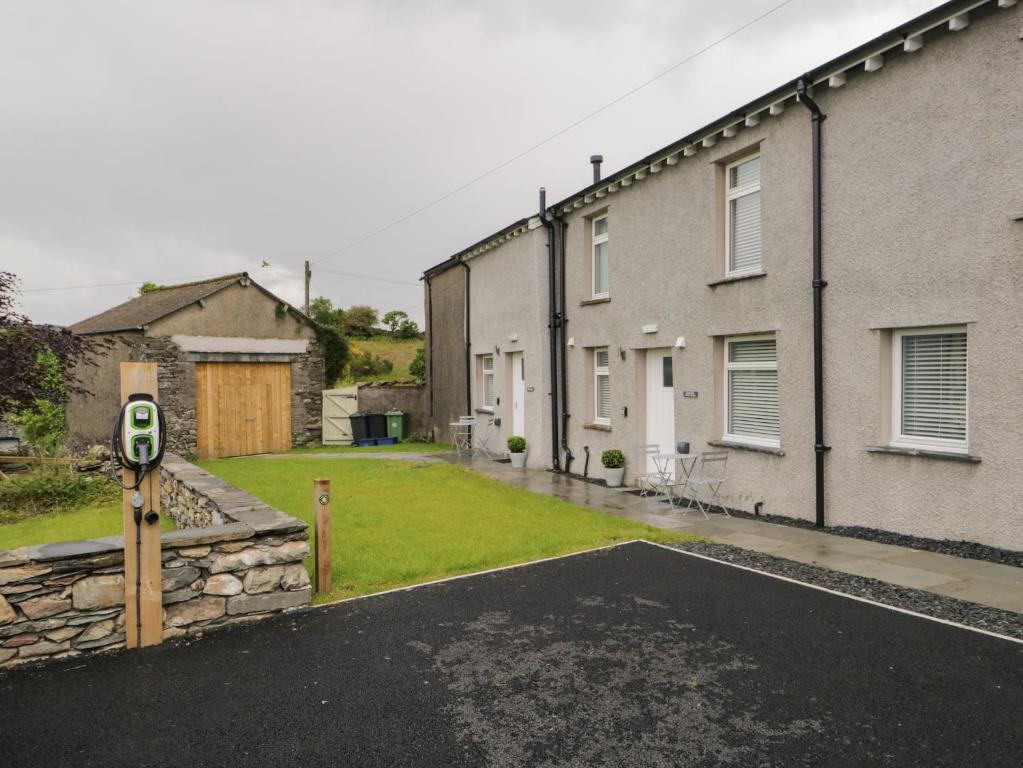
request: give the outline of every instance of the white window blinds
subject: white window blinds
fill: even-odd
[[[760,271],[762,267],[761,208],[760,195],[760,159],[758,155],[727,167],[727,254],[728,262],[726,272],[731,275]]]
[[[774,337],[761,337],[751,339],[727,340],[726,372],[727,376],[727,415],[726,436],[746,441],[777,446],[779,435],[779,408],[776,345]]]
[[[906,437],[965,443],[967,436],[967,336],[965,332],[947,332],[949,333],[901,334],[901,434]]]
[[[609,351],[605,348],[594,350],[594,406],[595,410],[594,417],[595,422],[606,424],[610,423],[611,413],[609,368]]]

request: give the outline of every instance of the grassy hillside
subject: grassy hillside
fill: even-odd
[[[392,362],[394,367],[390,373],[358,379],[358,381],[384,381],[413,380],[408,368],[418,349],[424,346],[424,340],[420,339],[405,340],[392,338],[388,336],[381,336],[367,339],[349,339],[350,346],[354,349],[359,349],[379,356]],[[350,380],[345,383],[355,383]]]

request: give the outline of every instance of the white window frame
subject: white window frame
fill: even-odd
[[[603,417],[599,416],[599,380],[602,376],[608,378],[608,391],[610,399],[610,347],[601,347],[593,349],[593,384],[594,390],[593,405],[594,409],[593,414],[593,423],[603,425],[610,426],[611,422],[610,417]],[[597,361],[599,352],[607,352],[608,360],[608,366],[599,366]],[[611,410],[609,401],[609,412]]]
[[[496,381],[494,367],[494,354],[485,354],[480,356],[481,376],[481,410],[493,412],[496,401],[496,391],[495,387]],[[490,382],[490,391],[493,401],[488,403],[487,400],[487,380],[489,376]],[[489,370],[487,367],[488,360],[490,365]]]
[[[969,351],[970,345],[967,325],[951,325],[932,327],[895,329],[892,333],[892,344],[891,372],[892,388],[891,399],[892,405],[890,446],[920,450],[931,450],[939,452],[968,454],[970,425],[969,420]],[[966,380],[966,406],[965,437],[963,441],[931,437],[925,437],[902,434],[902,371],[903,339],[908,336],[940,335],[938,334],[963,333],[967,335]]]
[[[737,370],[778,370],[778,352],[777,335],[773,333],[762,333],[730,337],[724,338],[724,374],[723,378],[724,410],[723,440],[731,442],[759,447],[781,448],[780,429],[780,412],[781,398],[779,386],[779,436],[775,438],[734,434],[728,431],[730,422],[729,381],[729,371]],[[775,362],[737,363],[730,362],[730,345],[736,342],[753,341],[763,339],[770,339],[775,341]]]
[[[748,184],[734,188],[730,188],[730,172],[732,168],[752,160],[760,158],[760,152],[743,157],[726,165],[724,170],[725,208],[725,247],[724,251],[725,261],[725,277],[733,277],[759,273],[763,271],[762,257],[758,265],[739,270],[731,270],[732,257],[731,248],[732,213],[731,201],[762,190],[761,178],[754,184]],[[761,218],[761,248],[763,245],[763,238],[762,215]]]
[[[607,282],[607,290],[598,293],[596,286],[597,268],[597,253],[596,249],[597,245],[604,243],[608,243],[609,231],[609,221],[607,231],[600,235],[596,234],[596,226],[598,221],[608,221],[608,215],[607,213],[594,217],[591,222],[591,294],[593,299],[609,298],[610,273],[610,254],[608,249]]]

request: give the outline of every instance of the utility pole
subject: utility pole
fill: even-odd
[[[310,284],[311,276],[310,263],[307,259],[304,263],[304,312],[308,317],[310,310]]]

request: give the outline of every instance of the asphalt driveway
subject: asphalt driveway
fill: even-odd
[[[1,750],[3,766],[252,765],[446,766],[841,765],[1020,765],[1023,754],[1023,645],[886,609],[654,546],[637,544],[335,605],[211,634],[199,641],[0,672]]]

